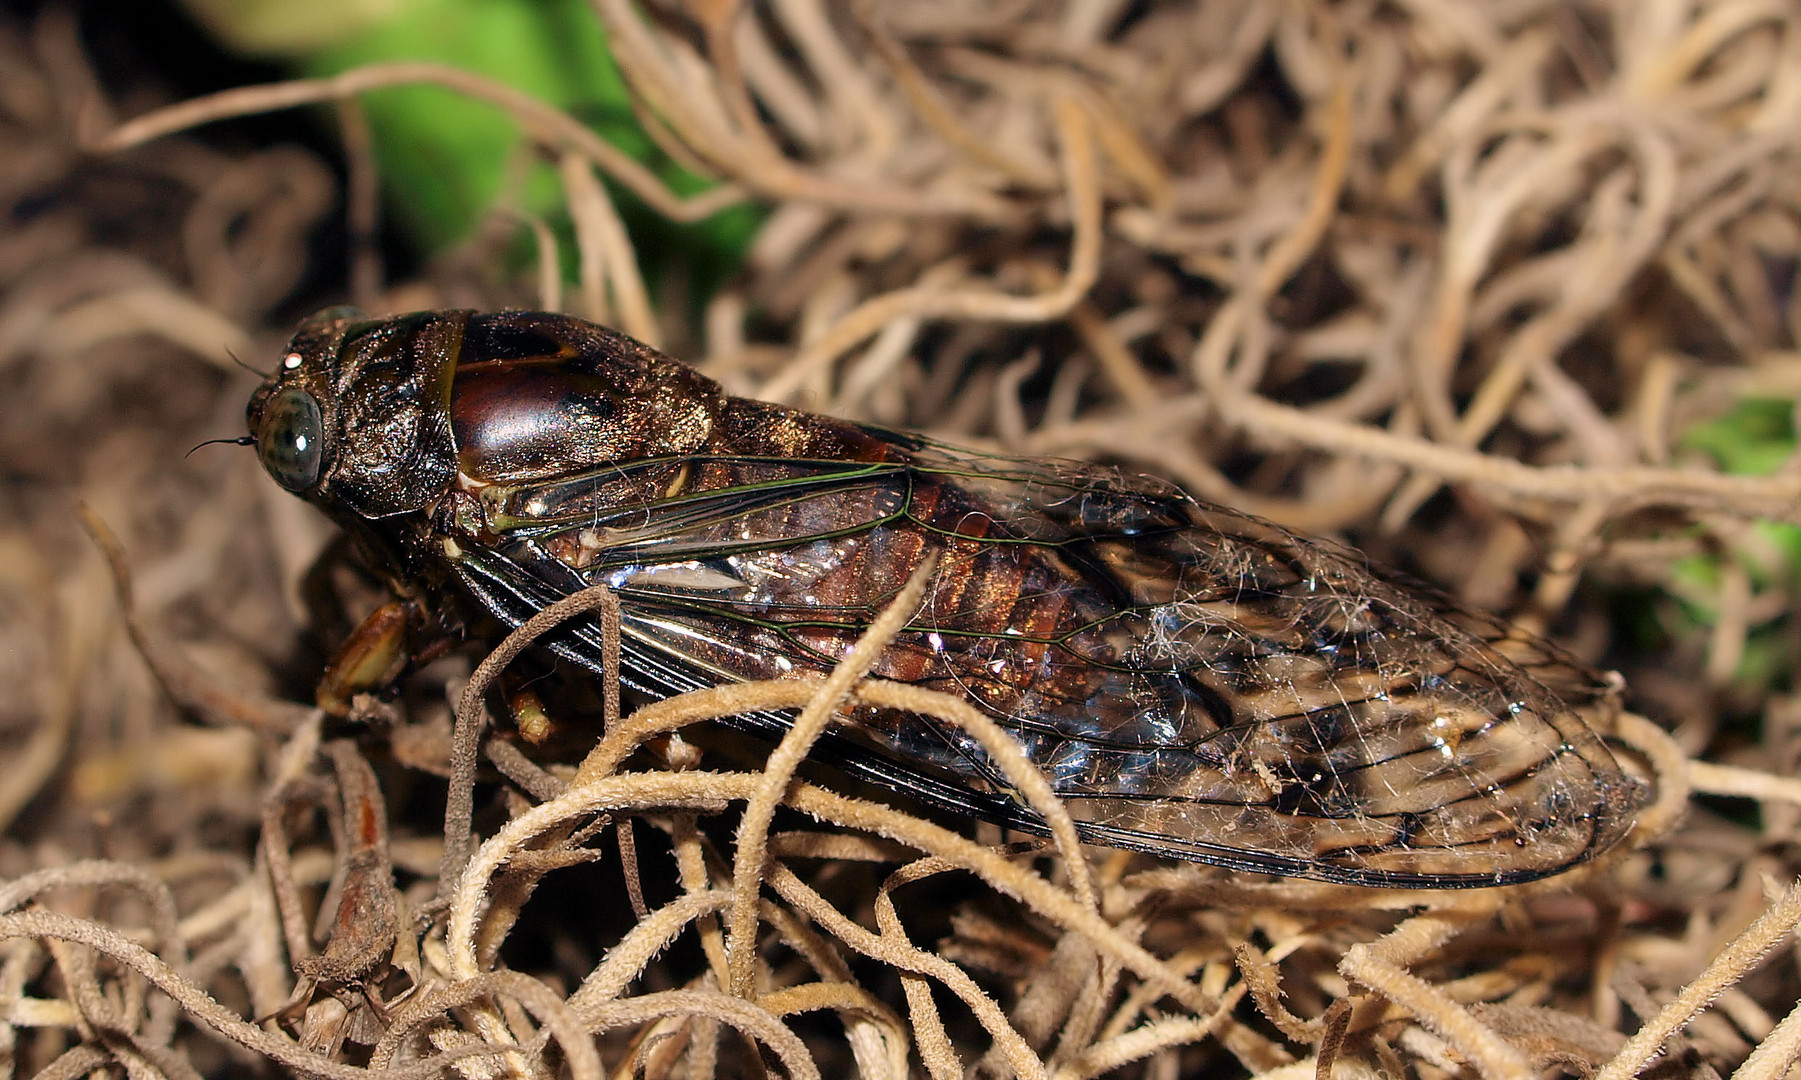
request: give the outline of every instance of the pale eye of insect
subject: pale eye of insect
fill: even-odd
[[[291,388],[281,391],[271,398],[266,408],[257,438],[258,457],[268,472],[287,490],[299,492],[312,487],[317,481],[321,470],[323,443],[323,422],[320,408],[312,395],[302,390]]]

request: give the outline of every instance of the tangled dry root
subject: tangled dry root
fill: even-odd
[[[41,1076],[222,1074],[267,1061],[308,1076],[737,1075],[1187,1075],[1223,1067],[1258,1076],[1786,1075],[1801,1041],[1793,925],[1801,709],[1791,691],[1734,681],[1757,635],[1793,622],[1796,584],[1755,519],[1801,518],[1801,468],[1730,475],[1683,449],[1679,433],[1750,398],[1801,398],[1795,115],[1801,20],[1789,5],[1746,2],[1034,5],[596,4],[648,128],[669,156],[719,183],[685,198],[559,111],[464,71],[400,63],[181,103],[118,123],[66,20],[2,31],[0,190],[18,226],[0,241],[0,353],[10,516],[0,531],[5,764],[0,770],[0,1041],[9,1069]],[[536,762],[483,717],[483,682],[512,658],[426,669],[351,742],[293,703],[314,671],[295,585],[329,537],[243,455],[179,457],[198,438],[234,432],[251,380],[230,359],[274,355],[312,232],[334,201],[330,173],[293,148],[226,155],[179,133],[216,118],[311,102],[336,102],[345,123],[351,237],[373,234],[375,185],[357,94],[425,81],[501,107],[563,180],[583,273],[565,299],[552,228],[505,201],[471,241],[413,281],[385,284],[372,248],[352,257],[352,297],[372,310],[535,303],[616,324],[746,393],[1016,451],[1133,461],[1211,499],[1359,543],[1624,669],[1636,708],[1615,734],[1659,784],[1629,850],[1578,875],[1505,891],[1406,893],[1265,880],[1077,846],[1059,807],[1003,734],[963,701],[862,679],[858,653],[827,681],[723,687],[612,715],[581,765]],[[1050,845],[964,832],[796,777],[813,736],[856,700],[928,712],[975,734],[1058,831]],[[620,190],[679,222],[753,199],[770,213],[743,275],[696,320],[641,272],[614,201]],[[1649,646],[1622,638],[1599,590],[1665,589],[1694,558],[1712,558],[1711,630]],[[682,739],[709,719],[781,705],[802,710],[792,733],[752,768],[729,770]],[[73,524],[76,492],[125,538],[127,641],[107,570]],[[538,245],[536,283],[509,277],[505,254],[522,233]]]

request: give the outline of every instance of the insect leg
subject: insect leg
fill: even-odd
[[[340,646],[321,678],[316,691],[316,703],[333,716],[347,715],[353,696],[388,685],[403,672],[412,658],[411,648],[416,628],[424,622],[424,613],[415,603],[408,601],[390,601],[378,607],[357,626]]]

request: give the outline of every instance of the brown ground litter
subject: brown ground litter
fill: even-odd
[[[105,95],[66,16],[0,25],[0,499],[0,1069],[9,1075],[554,1076],[1057,1076],[1455,1077],[1788,1075],[1800,1046],[1800,703],[1793,678],[1744,679],[1744,658],[1763,641],[1794,665],[1796,576],[1758,519],[1801,522],[1801,457],[1763,475],[1728,475],[1679,436],[1753,398],[1800,402],[1801,10],[1758,0],[1063,3],[593,2],[655,139],[719,185],[685,199],[567,115],[490,81],[430,64],[394,64],[152,108]],[[1196,495],[1350,541],[1624,673],[1632,709],[1610,735],[1658,790],[1623,851],[1574,874],[1514,889],[1408,893],[1272,880],[1076,845],[1065,814],[999,729],[961,700],[861,679],[854,656],[833,680],[728,687],[649,704],[607,723],[582,756],[546,765],[491,730],[469,653],[428,665],[351,740],[304,706],[337,626],[312,624],[307,569],[353,607],[377,596],[330,547],[331,528],[264,477],[251,452],[193,444],[241,432],[244,401],[281,345],[313,232],[333,213],[366,238],[377,214],[359,91],[429,81],[505,108],[564,181],[582,277],[563,289],[551,230],[503,201],[473,238],[411,280],[386,282],[376,253],[360,248],[338,293],[376,310],[540,304],[620,326],[744,393],[1010,452],[1108,459],[1174,478]],[[809,742],[844,700],[926,710],[982,739],[1056,829],[1055,841],[955,831],[800,769]],[[770,211],[744,273],[696,313],[673,285],[645,279],[609,191],[623,189],[678,221],[751,199]],[[338,103],[351,184],[295,147],[223,151],[206,142],[209,120],[309,103]],[[802,710],[792,734],[749,769],[696,734],[707,719],[778,705]],[[1640,640],[1620,612],[1625,595],[1710,609],[1710,628]],[[537,245],[522,275],[507,254]]]

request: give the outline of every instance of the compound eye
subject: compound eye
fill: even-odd
[[[285,488],[294,492],[305,491],[317,482],[321,469],[323,445],[323,421],[321,411],[314,397],[302,389],[289,388],[277,392],[266,405],[257,440],[259,458],[270,475]]]

